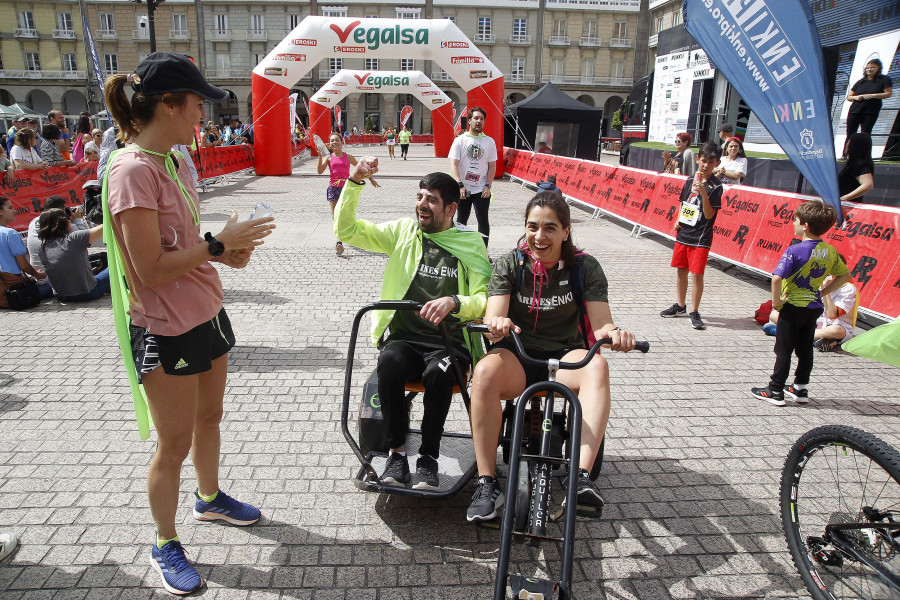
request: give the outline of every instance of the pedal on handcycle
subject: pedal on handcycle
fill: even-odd
[[[343,435],[362,465],[353,480],[356,487],[366,491],[441,499],[456,495],[474,475],[477,469],[471,433],[443,432],[438,461],[439,489],[417,488],[414,474],[409,487],[390,486],[382,482],[379,475],[386,465],[389,449],[386,445],[386,427],[378,398],[377,371],[373,370],[363,387],[363,394],[358,413],[358,442],[349,429],[350,398],[353,384],[353,365],[360,324],[363,315],[374,310],[421,310],[422,304],[412,301],[376,301],[363,307],[356,313],[351,331],[346,366],[342,410],[342,427]],[[468,416],[470,401],[466,387],[466,370],[457,359],[448,325],[450,318],[440,324],[439,330],[449,354],[456,382],[452,392],[461,396]],[[411,428],[405,446],[408,457],[416,454],[421,442],[421,430]],[[406,385],[407,403],[411,403],[416,394],[425,391],[420,382]]]
[[[571,389],[555,380],[558,369],[576,370],[586,366],[603,345],[612,342],[609,337],[597,340],[582,360],[574,363],[562,362],[556,359],[534,359],[527,354],[518,336],[512,331],[511,336],[523,361],[529,364],[548,367],[549,380],[531,385],[520,395],[514,406],[508,402],[504,410],[502,447],[504,462],[508,464],[506,503],[501,525],[501,539],[493,600],[506,599],[507,578],[514,598],[529,600],[549,600],[557,589],[559,600],[568,600],[571,596],[571,578],[574,555],[575,516],[579,514],[599,516],[601,507],[577,504],[577,485],[580,455],[582,412],[580,401]],[[549,580],[508,573],[511,545],[514,536],[519,541],[526,539],[535,547],[542,541],[562,542],[560,580]],[[549,511],[552,466],[560,466],[567,476],[566,495],[562,509],[552,516]],[[547,535],[546,524],[564,517],[562,538]],[[590,473],[591,480],[598,478],[602,466],[603,448],[602,442]],[[475,333],[488,333],[488,327],[482,324],[467,324],[468,331]],[[649,349],[648,342],[638,342],[634,348],[645,354]],[[561,409],[555,405],[556,395],[563,398]],[[574,505],[576,510],[565,510]]]

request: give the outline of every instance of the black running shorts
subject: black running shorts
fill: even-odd
[[[193,375],[208,371],[212,368],[212,361],[226,354],[235,345],[235,337],[226,311],[223,307],[216,317],[178,336],[166,336],[151,334],[144,328],[131,325],[130,333],[133,356],[139,381],[142,381],[142,376],[161,365],[167,375]]]

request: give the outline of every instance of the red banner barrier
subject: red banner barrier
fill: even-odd
[[[253,167],[254,161],[253,146],[248,144],[241,145],[200,148],[199,161],[194,160],[197,167],[199,180],[215,177]]]
[[[97,162],[85,162],[69,167],[51,167],[39,170],[15,170],[14,180],[11,185],[7,183],[5,177],[0,177],[0,195],[10,198],[17,217],[9,226],[18,231],[26,231],[29,224],[40,212],[44,202],[50,195],[58,195],[65,198],[68,206],[75,206],[83,203],[84,192],[82,186],[88,181],[96,179],[96,170]]]
[[[690,181],[685,177],[505,148],[504,163],[510,175],[535,183],[551,174],[557,174],[557,185],[569,196],[669,237],[675,237],[674,224],[677,218],[682,190]],[[786,248],[795,240],[792,224],[796,207],[812,197],[743,186],[730,186],[725,189],[716,222],[711,252],[732,262],[770,273]],[[845,221],[840,229],[833,229],[822,237],[845,256],[855,284],[860,291],[860,303],[863,308],[891,317],[900,315],[900,240],[896,237],[900,224],[900,211],[887,207],[845,203]]]

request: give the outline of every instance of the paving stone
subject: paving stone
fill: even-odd
[[[263,520],[247,529],[194,521],[191,514],[195,481],[190,458],[184,463],[176,523],[190,558],[209,583],[202,597],[226,600],[272,599],[411,600],[486,598],[492,595],[500,533],[470,526],[464,516],[472,486],[451,500],[435,501],[362,493],[350,481],[360,466],[343,438],[340,422],[349,326],[358,308],[377,298],[386,257],[349,246],[342,257],[334,256],[330,211],[324,199],[325,177],[314,175],[315,163],[301,160],[290,177],[239,176],[202,194],[202,230],[219,231],[233,208],[245,216],[262,199],[274,207],[278,228],[243,271],[218,267],[238,344],[231,353],[222,432],[221,477],[223,489],[262,508]],[[576,206],[572,209],[573,235],[578,245],[599,259],[609,280],[610,306],[616,323],[652,343],[648,355],[608,353],[613,398],[603,471],[598,483],[607,502],[602,519],[578,519],[573,577],[575,598],[627,600],[742,598],[809,598],[783,543],[777,498],[782,464],[790,446],[804,431],[823,423],[852,423],[900,447],[900,392],[897,369],[841,353],[816,354],[809,407],[775,407],[750,397],[748,387],[765,382],[773,363],[772,343],[749,318],[770,292],[768,280],[710,262],[701,311],[710,328],[695,332],[686,319],[660,319],[657,312],[672,303],[675,285],[670,242],[655,235],[630,237],[631,227],[613,218],[594,219]],[[146,443],[139,440],[113,328],[110,301],[106,298],[78,305],[49,301],[23,314],[0,310],[0,440],[0,530],[18,533],[22,547],[0,565],[0,598],[21,599],[167,599],[147,556],[155,534],[146,496],[146,471],[155,450],[155,432]],[[448,167],[424,148],[408,161],[382,163],[382,188],[365,190],[357,214],[375,222],[411,216],[418,176]],[[503,180],[494,185],[490,255],[495,258],[512,248],[522,232],[523,207],[534,192]],[[544,578],[558,571],[558,549],[513,544],[510,571]],[[376,353],[364,334],[357,349],[351,405],[355,407],[363,379],[374,369]],[[448,418],[447,431],[468,431],[468,417],[458,402]],[[413,402],[412,422],[421,421],[421,403]],[[349,148],[357,156],[385,149]]]

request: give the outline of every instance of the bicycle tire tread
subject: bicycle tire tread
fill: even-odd
[[[806,432],[793,445],[785,460],[781,475],[779,490],[779,510],[782,521],[784,536],[793,562],[807,589],[816,600],[830,600],[832,596],[819,589],[804,560],[805,552],[799,558],[796,553],[801,551],[803,547],[801,540],[791,540],[794,533],[790,511],[792,480],[798,463],[806,452],[806,448],[834,442],[847,446],[871,459],[884,469],[886,473],[900,485],[900,453],[894,447],[875,435],[848,425],[823,425]]]

